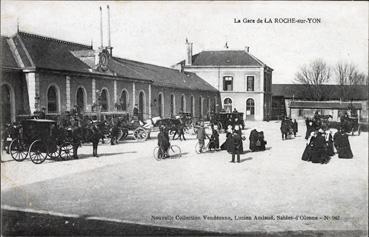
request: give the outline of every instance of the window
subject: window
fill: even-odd
[[[223,79],[223,90],[226,91],[232,91],[233,89],[233,77],[231,76],[224,76]]]
[[[185,100],[185,97],[186,96],[182,95],[181,100],[181,112],[185,112],[185,102],[186,104]]]
[[[57,91],[55,87],[56,86],[50,86],[47,93],[47,109],[48,113],[56,113],[58,111],[57,98]]]
[[[158,112],[159,116],[164,117],[164,113],[162,112],[164,112],[163,107],[163,97],[162,93],[160,93],[158,99]]]
[[[254,115],[255,112],[254,109],[255,111],[254,100],[250,98],[248,100],[247,98],[246,105],[246,114],[247,116],[252,115]]]
[[[78,107],[81,111],[84,111],[85,107],[85,94],[84,89],[80,87],[79,89],[78,87],[77,94],[76,103]]]
[[[104,88],[101,92],[100,99],[101,111],[104,112],[108,111],[109,107],[108,109],[108,101],[107,90],[105,89]]]
[[[228,113],[232,112],[232,100],[229,98],[225,98],[224,101],[224,110]]]
[[[247,76],[247,91],[254,91],[254,76]]]
[[[199,114],[200,120],[202,117],[203,109],[202,102],[202,98],[200,95],[199,100]]]
[[[171,111],[170,109],[171,115],[172,117],[175,113],[175,98],[173,94],[171,94],[170,105]]]
[[[191,114],[194,118],[194,98],[195,97],[191,96]]]
[[[298,112],[298,116],[301,116],[299,117],[303,116],[303,109],[299,109]]]
[[[125,90],[123,90],[120,97],[119,101],[120,105],[120,110],[125,111],[127,110],[127,91]]]

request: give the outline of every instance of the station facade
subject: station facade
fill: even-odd
[[[2,118],[3,122],[14,121],[20,116],[29,115],[44,108],[46,109],[46,115],[59,115],[70,110],[76,105],[83,111],[87,113],[94,113],[99,106],[101,113],[133,113],[133,109],[136,105],[143,119],[159,116],[164,117],[174,116],[181,112],[191,112],[196,119],[204,119],[211,111],[215,111],[220,99],[218,90],[192,72],[181,72],[177,70],[113,56],[111,46],[95,49],[91,46],[56,39],[24,32],[17,32],[13,37],[1,37],[2,58],[1,63],[2,72],[1,89],[2,97],[1,104]]]

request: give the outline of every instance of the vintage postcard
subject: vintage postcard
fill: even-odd
[[[368,236],[368,2],[294,1],[190,1],[1,1],[1,235],[6,236],[134,236],[153,235],[221,236],[225,235],[256,236]]]

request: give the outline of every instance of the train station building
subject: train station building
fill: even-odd
[[[83,111],[87,113],[95,113],[97,105],[100,109],[102,114],[115,113],[131,113],[136,105],[143,119],[159,116],[164,117],[170,117],[182,112],[192,113],[195,118],[200,119],[205,118],[212,112],[220,109],[217,105],[220,101],[218,90],[194,73],[190,72],[181,72],[175,69],[163,67],[113,56],[111,45],[95,49],[91,46],[19,31],[14,36],[1,38],[2,57],[1,62],[2,73],[1,88],[2,118],[4,122],[15,121],[18,116],[29,115],[44,108],[46,109],[46,115],[59,115],[66,111],[70,111],[76,104]]]

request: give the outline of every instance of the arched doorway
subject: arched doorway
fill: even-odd
[[[139,116],[139,120],[143,120],[145,108],[145,96],[143,91],[142,90],[139,94],[139,102],[138,106],[139,112],[138,118]]]
[[[161,93],[159,93],[158,102],[158,112],[159,116],[163,118],[164,116],[164,105],[163,94]]]
[[[246,105],[246,120],[254,120],[255,108],[254,100],[250,98],[248,100],[247,98]]]
[[[108,111],[109,110],[108,99],[108,93],[106,89],[103,89],[101,92],[100,99],[101,97],[100,103],[101,107],[101,111],[104,112]]]
[[[76,99],[76,103],[79,109],[83,112],[85,109],[85,102],[86,104],[85,97],[85,92],[83,88],[81,87],[79,87],[77,91]]]
[[[127,109],[127,103],[128,97],[127,92],[128,91],[124,90],[122,92],[119,100],[120,104],[119,110],[124,111],[128,110]]]
[[[57,90],[55,86],[50,86],[47,92],[47,112],[50,113],[57,113],[59,109],[58,98]]]
[[[1,88],[1,97],[2,99],[0,100],[1,102],[1,123],[3,124],[11,122],[11,100],[11,90],[9,86],[7,85],[2,85]]]
[[[232,99],[228,98],[225,98],[224,101],[224,109],[227,113],[231,113],[232,111]]]

